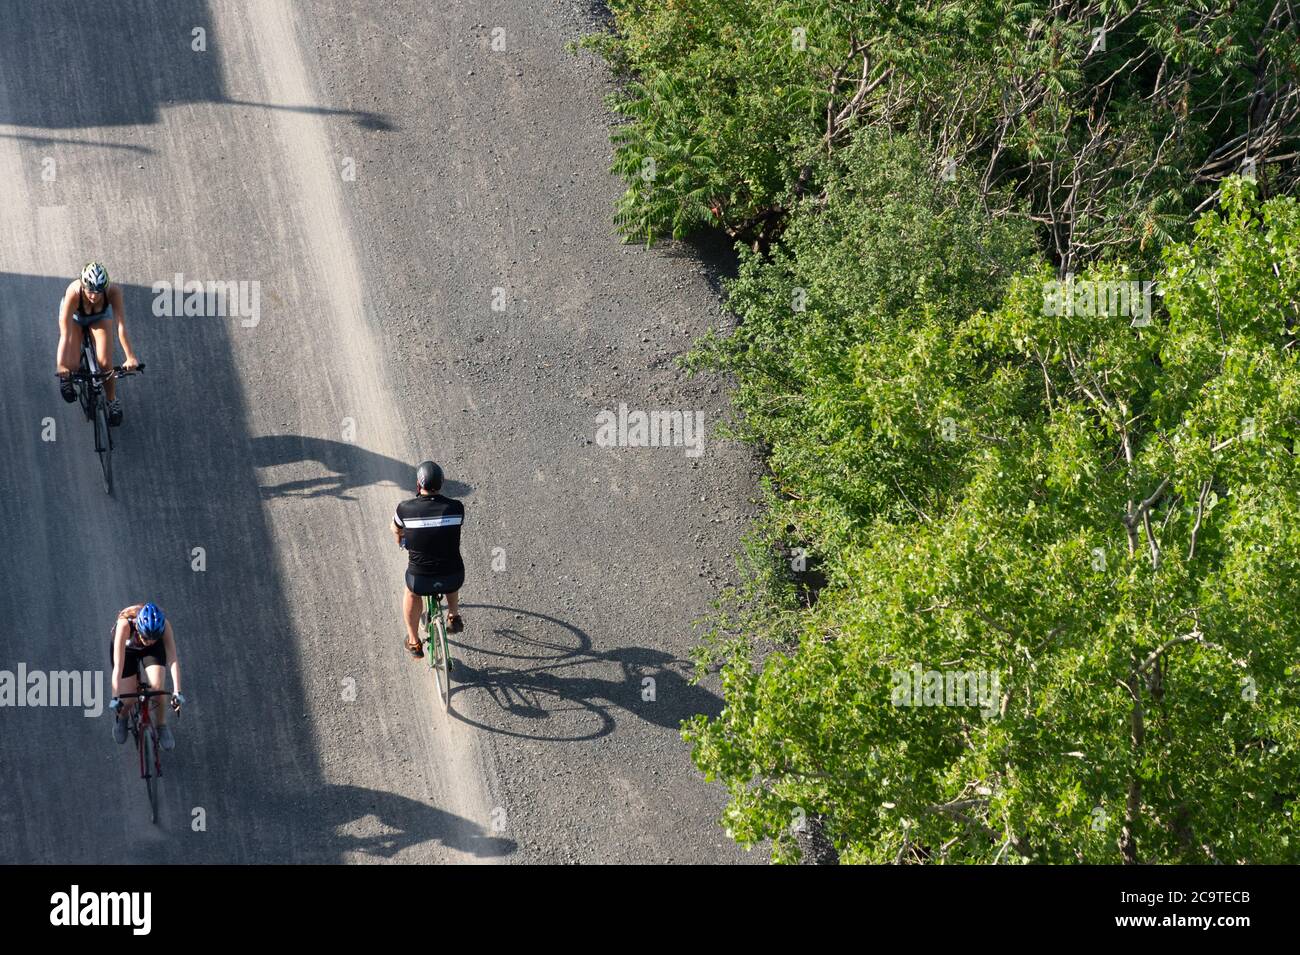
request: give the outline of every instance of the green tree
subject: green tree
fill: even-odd
[[[774,499],[767,540],[792,526],[821,558],[827,581],[813,607],[796,614],[778,563],[759,561],[750,588],[719,621],[710,657],[720,663],[727,708],[717,720],[696,719],[686,729],[699,768],[728,787],[727,829],[743,843],[772,839],[777,860],[796,857],[791,820],[815,814],[845,861],[1295,862],[1299,857],[1295,816],[1300,775],[1300,636],[1300,494],[1295,454],[1300,398],[1295,346],[1300,296],[1300,206],[1290,197],[1259,203],[1252,182],[1231,178],[1222,190],[1220,209],[1202,216],[1190,241],[1165,248],[1159,270],[1148,277],[1114,266],[1091,268],[1079,281],[1156,281],[1160,306],[1146,328],[1116,315],[1054,314],[1046,307],[1053,270],[1028,265],[1010,283],[972,269],[943,292],[951,257],[929,258],[914,237],[944,235],[955,248],[983,248],[975,221],[956,226],[938,210],[853,187],[859,164],[831,189],[817,225],[793,226],[778,280],[813,289],[804,320],[842,356],[827,363],[836,395],[819,420],[800,344],[771,355],[746,335],[706,354],[741,375],[741,427],[772,446]],[[986,715],[962,705],[895,705],[897,684],[913,669],[998,676]],[[911,216],[897,259],[914,265],[915,304],[901,305],[898,275],[826,264],[844,247],[872,248],[871,219],[889,233]],[[766,277],[743,272],[735,300],[745,328],[778,325],[785,299],[757,291]],[[886,451],[896,460],[877,480],[899,485],[895,497],[865,491],[875,471],[835,470],[862,453],[873,469]],[[808,452],[790,427],[800,412],[765,418],[764,401],[778,397],[809,407]],[[845,300],[862,303],[855,337],[836,311]],[[1020,247],[1009,235],[993,262],[1016,261]],[[837,221],[849,225],[839,242],[818,228]]]
[[[1294,185],[1300,106],[1300,52],[1295,15],[1290,5],[1254,2],[1208,5],[1195,0],[1056,2],[1013,0],[872,0],[848,4],[830,0],[611,0],[618,31],[592,40],[627,80],[610,105],[626,121],[616,130],[614,168],[630,183],[618,206],[617,220],[628,235],[650,241],[715,226],[766,249],[803,195],[819,193],[836,155],[860,128],[917,134],[929,145],[937,175],[946,167],[970,168],[987,203],[997,194],[1040,226],[1055,263],[1073,269],[1108,250],[1157,249],[1187,225],[1193,209],[1212,200],[1217,181],[1248,163],[1279,194]]]

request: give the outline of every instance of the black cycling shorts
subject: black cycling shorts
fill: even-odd
[[[165,645],[163,640],[159,639],[151,646],[140,649],[134,649],[127,645],[124,649],[122,668],[118,678],[135,678],[138,673],[138,665],[148,666],[154,664],[166,667],[167,661]],[[109,660],[111,669],[113,658],[113,641],[109,643]]]
[[[408,568],[405,578],[407,589],[417,595],[425,596],[444,595],[458,592],[464,582],[464,572],[437,576],[414,575]]]

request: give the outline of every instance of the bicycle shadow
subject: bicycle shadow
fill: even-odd
[[[294,476],[276,483],[259,485],[263,498],[288,497],[312,498],[330,496],[345,500],[354,500],[350,492],[365,486],[383,484],[414,495],[415,465],[370,451],[350,443],[300,435],[255,436],[251,441],[253,464],[258,469],[285,468]],[[470,485],[447,479],[441,492],[452,498],[472,494]]]
[[[512,607],[465,603],[465,610],[488,611],[487,627],[492,639],[476,639],[466,634],[483,633],[483,614],[470,621],[473,629],[456,635],[452,643],[452,715],[462,722],[499,735],[553,742],[585,741],[609,735],[617,725],[612,710],[622,710],[657,726],[678,729],[682,721],[700,713],[716,718],[723,706],[719,696],[691,682],[693,664],[653,648],[629,647],[603,652],[593,651],[590,636],[576,626],[549,615]],[[613,668],[617,674],[606,678],[589,671]],[[474,662],[484,657],[503,659],[502,664]]]
[[[310,811],[319,832],[319,839],[312,841],[313,849],[297,857],[294,861],[337,863],[341,852],[354,852],[382,859],[391,859],[407,849],[435,841],[449,848],[480,858],[499,858],[515,853],[518,844],[512,839],[490,834],[484,827],[458,815],[398,794],[343,784],[330,784],[312,793]]]

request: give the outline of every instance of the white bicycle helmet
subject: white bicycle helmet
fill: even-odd
[[[81,273],[81,282],[92,292],[103,292],[109,283],[109,275],[103,265],[97,261],[92,261],[85,265]]]

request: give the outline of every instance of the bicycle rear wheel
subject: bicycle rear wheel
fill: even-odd
[[[446,621],[440,601],[435,608],[429,606],[430,600],[426,605],[426,617],[428,621],[429,651],[431,665],[439,698],[445,712],[449,707],[450,682],[449,669],[449,649],[446,634]]]
[[[112,445],[106,400],[101,399],[97,404],[94,417],[96,450],[100,459],[105,493],[112,494],[112,467],[111,463]]]

